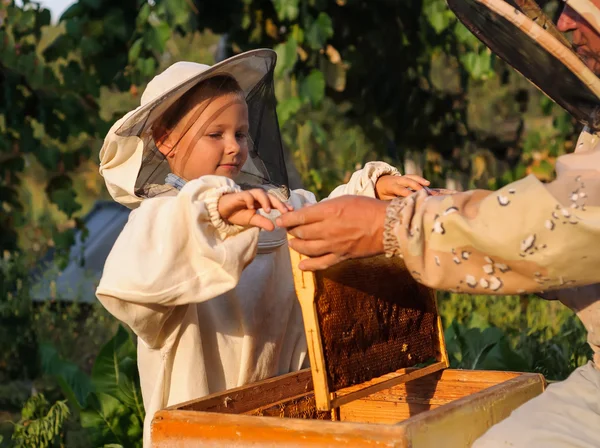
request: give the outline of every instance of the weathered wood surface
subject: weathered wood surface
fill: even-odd
[[[167,408],[169,410],[177,410],[215,412],[231,414],[239,414],[253,410],[260,407],[270,405],[302,395],[313,390],[311,372],[309,368],[300,371],[268,379],[247,385],[186,402]]]
[[[257,398],[265,391],[267,397],[275,397],[281,406],[285,407],[285,390],[289,392],[288,398],[301,402],[303,397],[310,397],[310,390],[292,398],[306,380],[307,370],[239,388],[237,392],[229,391],[160,411],[155,416],[152,427],[153,446],[157,448],[208,446],[232,447],[271,446],[283,447],[292,446],[325,447],[345,446],[360,447],[409,447],[414,448],[438,446],[452,447],[467,447],[490,427],[508,416],[514,409],[544,391],[545,383],[542,375],[507,372],[453,370],[449,369],[379,392],[342,406],[338,412],[343,423],[323,420],[303,420],[292,418],[263,417],[235,414],[260,412],[268,403]],[[206,409],[214,412],[199,412],[190,409]],[[247,397],[251,404],[243,403]],[[225,397],[234,397],[228,402]]]
[[[521,374],[514,378],[478,392],[453,401],[428,412],[424,412],[397,425],[406,430],[405,440],[410,441],[411,448],[439,446],[441,440],[444,447],[470,447],[472,443],[492,426],[508,417],[512,411],[544,391],[546,384],[542,374]]]
[[[290,256],[296,293],[301,307],[309,357],[311,365],[313,382],[317,407],[320,410],[331,410],[332,406],[330,400],[330,396],[321,336],[317,318],[317,313],[315,299],[315,295],[316,287],[314,274],[311,272],[301,271],[298,267],[301,260],[305,257],[290,248]]]
[[[421,378],[446,368],[447,364],[444,362],[438,362],[423,368],[416,368],[404,369],[373,379],[361,384],[342,389],[332,394],[332,398],[331,403],[332,407],[338,407],[371,394],[387,390],[397,385]]]

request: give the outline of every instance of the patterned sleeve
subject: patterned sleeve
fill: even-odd
[[[597,171],[582,171],[562,176],[552,184],[543,184],[532,175],[495,192],[476,190],[445,196],[428,196],[423,190],[405,199],[393,200],[389,207],[386,220],[385,243],[387,255],[397,254],[402,257],[414,277],[419,281],[433,288],[468,293],[507,294],[536,292],[600,282],[600,251],[597,246],[600,236],[600,175]]]

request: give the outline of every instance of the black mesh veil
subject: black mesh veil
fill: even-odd
[[[497,55],[513,67],[579,121],[596,131],[600,129],[600,115],[599,80],[572,50],[569,43],[561,36],[548,18],[544,16],[533,1],[515,0],[447,0],[448,5],[458,18],[471,32]]]
[[[144,94],[151,98],[145,100],[142,96],[142,106],[132,113],[118,129],[117,134],[122,137],[136,136],[142,140],[144,146],[142,159],[135,186],[135,193],[141,197],[151,197],[169,188],[167,178],[171,172],[187,181],[193,179],[181,174],[186,172],[183,166],[189,161],[193,151],[202,150],[209,127],[220,124],[235,105],[245,101],[248,111],[248,128],[234,135],[240,146],[247,146],[249,156],[234,180],[243,188],[266,186],[279,189],[286,198],[289,194],[287,173],[284,160],[283,149],[277,117],[273,75],[277,57],[272,50],[256,50],[233,57],[211,67],[190,63],[178,63],[156,77],[148,86]],[[178,158],[170,157],[172,152],[178,152]],[[235,163],[236,158],[232,156],[231,163]]]

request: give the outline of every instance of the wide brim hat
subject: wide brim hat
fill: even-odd
[[[232,57],[211,66],[190,62],[177,62],[149,82],[141,98],[141,105],[134,111],[127,118],[116,131],[117,135],[123,136],[140,135],[151,126],[172,105],[186,93],[203,81],[212,77],[220,75],[228,75],[234,78],[248,97],[259,83],[274,69],[277,59],[276,53],[268,48],[249,51]]]
[[[577,54],[567,40],[559,33],[550,20],[532,0],[447,0],[448,6],[468,29],[494,53],[523,75],[551,99],[565,109],[578,121],[596,132],[600,130],[600,80]],[[583,16],[592,23],[600,12],[596,9],[592,14]],[[586,2],[585,6],[589,7],[592,3]],[[577,0],[579,6],[581,0]]]

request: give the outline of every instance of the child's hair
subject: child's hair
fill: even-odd
[[[167,110],[157,121],[153,126],[152,133],[154,141],[158,145],[164,141],[182,118],[198,103],[208,99],[230,94],[234,94],[245,101],[245,94],[236,80],[232,77],[228,75],[217,75],[201,82],[187,92],[171,106]]]

